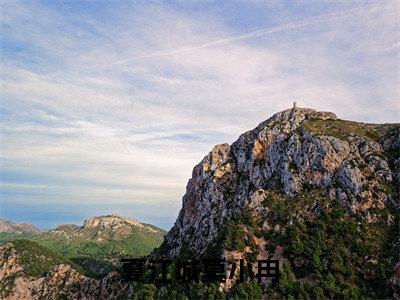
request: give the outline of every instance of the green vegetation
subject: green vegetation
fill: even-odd
[[[201,257],[210,257],[212,258],[219,257],[224,249],[230,251],[244,251],[248,246],[251,251],[248,255],[249,261],[255,261],[258,253],[258,248],[254,241],[253,237],[256,233],[256,222],[250,210],[246,210],[237,215],[236,217],[224,224],[217,237],[206,249]]]
[[[162,235],[137,230],[138,231],[121,240],[114,240],[110,239],[105,241],[97,242],[83,238],[73,238],[68,239],[62,236],[46,235],[36,237],[33,239],[40,244],[56,251],[69,258],[84,258],[103,259],[118,258],[122,256],[130,256],[135,257],[144,256],[150,253],[153,249],[161,244],[162,240]]]
[[[163,299],[179,300],[200,299],[226,299],[227,297],[225,292],[219,291],[217,284],[206,284],[193,282],[189,283],[181,284],[175,282],[168,285],[159,286],[151,283],[144,283],[136,285],[134,289],[135,290],[134,295],[129,299],[136,300],[140,300],[144,299],[148,300]]]
[[[389,207],[382,209],[371,209],[369,213],[379,215],[381,220],[373,223],[368,223],[358,214],[350,214],[341,207],[338,202],[327,199],[321,190],[310,189],[296,197],[289,197],[275,191],[267,191],[262,204],[265,210],[261,218],[255,218],[250,210],[243,211],[225,224],[214,241],[199,258],[220,257],[222,250],[248,252],[245,257],[250,263],[257,259],[258,248],[254,241],[254,236],[265,237],[268,252],[272,253],[278,245],[283,247],[284,262],[279,283],[266,286],[253,281],[235,284],[230,291],[219,290],[219,285],[199,282],[182,283],[174,280],[175,264],[170,265],[168,278],[173,280],[167,285],[150,283],[148,274],[144,276],[145,282],[134,285],[134,299],[261,299],[263,295],[288,299],[317,299],[333,298],[348,299],[371,298],[389,298],[392,292],[387,289],[387,283],[392,271],[392,262],[399,260],[399,220],[397,214]],[[31,240],[17,240],[13,242],[17,251],[21,254],[21,263],[27,276],[41,277],[54,266],[61,263],[71,264],[82,272],[76,262],[86,267],[85,262],[91,260],[93,264],[105,264],[110,258],[122,255],[140,256],[151,248],[155,239],[149,232],[138,233],[116,241],[111,239],[96,243],[85,238],[68,239],[60,235],[23,236]],[[14,274],[1,282],[0,290],[9,291],[18,274]],[[195,257],[188,245],[183,245],[182,259]],[[22,236],[1,234],[0,240],[15,239]],[[395,216],[394,225],[388,225],[386,221],[389,214]],[[262,229],[263,220],[268,220],[271,229]],[[275,225],[279,225],[280,229],[276,230]],[[137,247],[138,242],[142,247]]]
[[[238,221],[229,221],[225,226],[224,231],[225,235],[224,233],[225,238],[223,244],[223,248],[230,251],[242,251],[245,249],[246,245],[244,237],[246,236],[245,230],[244,229]]]
[[[230,297],[230,298],[235,299],[244,299],[248,300],[257,299],[261,299],[262,297],[262,290],[261,285],[260,285],[256,282],[243,282],[245,283],[240,283],[235,286],[232,290]]]
[[[343,140],[347,140],[351,136],[357,136],[373,140],[377,142],[384,136],[393,130],[400,129],[400,124],[368,124],[344,120],[332,120],[310,119],[305,122],[302,126],[304,129],[318,136],[333,136]]]
[[[0,235],[0,244],[3,244],[10,241],[15,240],[30,240],[37,236],[32,234],[27,234],[9,233],[5,233],[1,232]]]
[[[384,153],[384,157],[385,159],[388,163],[391,169],[394,169],[395,165],[395,161],[400,157],[400,148],[396,148],[398,149],[393,149],[388,151]],[[399,134],[400,136],[400,133]]]
[[[256,283],[241,283],[234,287],[231,292],[227,293],[226,291],[220,291],[217,284],[212,283],[208,284],[192,282],[193,283],[182,284],[174,283],[164,286],[158,286],[154,284],[138,284],[135,288],[134,296],[129,299],[136,300],[144,299],[148,300],[153,299],[169,299],[173,300],[178,299],[186,300],[191,299],[225,299],[250,300],[261,299],[262,295],[262,290],[260,285]]]
[[[173,262],[169,268],[168,277],[173,279],[172,283],[168,285],[158,285],[149,282],[135,286],[133,299],[232,299],[261,299],[262,295],[262,290],[260,285],[256,282],[247,282],[236,284],[230,292],[219,290],[219,286],[214,283],[195,282],[185,283],[174,281],[175,277],[175,266]],[[216,238],[199,258],[213,258],[220,257],[223,250],[236,251],[245,251],[250,250],[245,257],[248,262],[255,262],[258,254],[258,248],[254,241],[254,235],[257,228],[257,223],[250,210],[245,210],[230,221],[226,222]],[[195,255],[183,245],[183,253],[179,254],[181,259],[193,259]],[[162,247],[156,251],[159,253],[163,251]],[[145,274],[144,278],[149,278]]]
[[[17,241],[23,239],[32,241],[52,251],[81,266],[87,275],[94,276],[99,276],[112,270],[118,267],[119,258],[124,256],[133,257],[139,257],[148,255],[151,251],[162,243],[164,231],[152,232],[141,230],[136,230],[124,238],[117,240],[113,239],[112,233],[106,233],[102,234],[109,237],[96,243],[95,233],[84,231],[82,235],[67,231],[66,234],[55,234],[50,232],[40,235],[26,235],[10,234],[0,233],[0,243],[4,243],[10,241]]]
[[[49,233],[41,235],[24,235],[0,233],[0,243],[4,243],[10,241],[24,239],[28,239],[59,253],[69,258],[77,258],[82,257],[100,259],[118,258],[122,256],[129,256],[136,257],[148,255],[154,248],[160,245],[163,239],[163,233],[156,233],[137,230],[136,232],[120,240],[116,240],[110,239],[99,242],[94,242],[95,239],[89,238],[86,236],[78,236],[70,237],[63,235],[56,235]]]
[[[387,282],[392,273],[391,265],[392,261],[398,254],[399,245],[398,238],[399,234],[398,219],[390,226],[384,221],[373,223],[367,223],[361,216],[349,214],[335,201],[328,201],[315,190],[298,198],[280,197],[276,194],[269,194],[263,203],[269,208],[268,216],[277,223],[283,224],[285,229],[282,233],[271,230],[265,232],[265,237],[270,251],[279,245],[284,247],[284,255],[290,263],[283,268],[281,282],[271,290],[277,292],[285,297],[306,298],[313,298],[323,296],[331,298],[362,297],[382,298],[390,296],[390,291],[387,290]],[[307,209],[318,205],[321,207],[321,211],[313,216]],[[308,278],[308,283],[301,284],[293,278]],[[303,222],[293,217],[295,215],[303,217]],[[310,194],[314,196],[314,201],[309,201]],[[298,208],[303,205],[303,212]],[[387,210],[379,213],[387,214]],[[311,207],[306,203],[312,203]]]
[[[265,217],[272,225],[280,224],[284,225],[295,218],[295,216],[307,218],[305,217],[311,216],[310,210],[317,204],[322,207],[327,205],[330,201],[329,201],[323,197],[323,191],[316,189],[313,189],[306,191],[294,198],[284,195],[276,191],[272,190],[266,192],[266,195],[262,203],[263,206],[268,208],[268,211]]]
[[[55,266],[61,264],[69,264],[78,269],[78,271],[82,269],[71,261],[65,258],[59,254],[53,251],[34,242],[27,240],[16,240],[11,243],[15,246],[14,247],[18,254],[19,259],[19,263],[23,266],[23,272],[26,276],[30,276],[38,278],[44,276],[48,272]]]
[[[172,278],[172,282],[166,285],[150,283],[139,283],[134,286],[134,295],[128,299],[138,300],[143,299],[186,299],[184,300],[193,299],[241,299],[261,299],[262,295],[262,287],[256,282],[246,282],[237,284],[229,292],[219,289],[219,285],[215,283],[191,282],[185,282],[185,283],[174,281],[174,276],[170,273],[174,271],[172,266],[168,277]]]
[[[83,272],[82,268],[70,260],[63,257],[59,254],[55,252],[28,240],[21,239],[19,240],[11,241],[17,254],[17,262],[23,269],[4,278],[3,279],[0,284],[0,296],[5,296],[10,293],[15,283],[15,279],[20,276],[38,278],[43,276],[51,270],[55,266],[62,264],[68,264],[81,272]],[[7,256],[12,255],[11,251],[5,255]]]

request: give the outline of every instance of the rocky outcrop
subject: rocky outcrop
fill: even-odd
[[[121,281],[120,275],[116,272],[109,273],[108,275],[101,279],[96,279],[87,277],[79,273],[69,265],[58,265],[51,270],[43,279],[36,295],[39,299],[43,297],[53,299],[60,296],[65,296],[69,299],[114,299],[121,295],[126,287]]]
[[[120,273],[115,271],[121,252],[130,257],[130,251],[136,255],[142,253],[146,254],[161,243],[164,231],[154,226],[141,223],[136,220],[116,215],[110,215],[90,218],[85,221],[83,226],[68,224],[62,225],[30,240],[19,239],[0,246],[0,299],[56,299],[60,298],[75,299],[116,299],[127,289],[128,284],[122,281]],[[84,251],[89,245],[89,252],[101,249],[111,249],[108,257],[87,256]],[[66,253],[76,253],[80,251],[80,257],[72,256],[72,261]],[[96,274],[96,278],[86,276],[82,273]],[[90,248],[95,242],[99,245],[98,249]],[[114,246],[119,249],[120,253],[115,253]],[[39,245],[43,240],[46,247]],[[104,250],[99,252],[104,255]],[[150,248],[146,253],[146,247]],[[60,255],[63,252],[65,256]]]
[[[99,216],[86,219],[84,222],[83,226],[79,226],[71,224],[60,225],[54,229],[49,231],[49,235],[56,236],[62,238],[80,240],[94,240],[97,242],[102,243],[111,240],[121,240],[139,231],[151,234],[163,235],[164,231],[156,227],[145,224],[133,219],[114,214],[114,215]]]
[[[80,273],[68,264],[60,264],[55,266],[48,272],[43,277],[31,276],[25,273],[24,267],[21,256],[12,243],[8,243],[0,246],[0,260],[1,264],[0,277],[0,290],[2,299],[54,299],[58,298],[79,299],[115,299],[123,293],[128,285],[121,281],[120,275],[116,272],[112,272],[100,279],[96,279],[85,276]]]
[[[84,276],[68,265],[58,265],[45,276],[37,279],[28,278],[23,276],[16,278],[14,286],[12,290],[8,296],[4,296],[3,299],[55,299],[59,297],[64,297],[70,299],[116,299],[124,292],[126,285],[121,282],[119,274],[115,272],[109,274],[100,280]]]
[[[366,135],[351,134],[344,129],[340,134],[329,134],[329,126],[349,125],[349,121],[338,120],[335,114],[328,112],[320,112],[310,109],[296,109],[286,110],[276,114],[252,130],[241,135],[238,140],[231,145],[225,144],[217,145],[193,170],[192,177],[188,182],[181,211],[173,227],[167,235],[163,247],[164,253],[171,257],[175,257],[188,250],[197,253],[202,253],[219,232],[224,223],[238,213],[250,207],[256,207],[262,199],[257,198],[257,191],[272,189],[277,190],[288,196],[295,196],[310,188],[323,189],[331,199],[336,199],[351,213],[361,212],[366,219],[373,221],[371,209],[382,209],[390,202],[398,205],[398,190],[393,188],[399,179],[399,162],[398,151],[400,142],[399,125],[378,125],[354,123],[356,127],[365,128]],[[324,134],[317,134],[304,125],[317,121],[326,126]],[[375,134],[372,138],[367,135],[373,129]]]
[[[101,216],[97,217],[93,217],[85,220],[83,227],[85,229],[92,229],[99,228],[103,229],[112,228],[117,230],[120,228],[128,225],[136,227],[140,229],[145,230],[151,232],[157,232],[153,227],[147,226],[136,220],[114,214],[114,215]]]

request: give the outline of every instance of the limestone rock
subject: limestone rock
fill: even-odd
[[[188,182],[181,211],[173,227],[165,238],[163,248],[166,255],[176,257],[183,251],[189,250],[195,253],[201,253],[216,236],[224,223],[237,213],[250,207],[255,210],[259,209],[263,197],[258,197],[256,191],[272,189],[277,190],[288,196],[296,196],[309,187],[321,189],[332,199],[337,198],[345,209],[353,213],[360,212],[372,221],[369,210],[373,208],[383,209],[389,202],[398,203],[398,190],[390,191],[386,188],[399,182],[399,164],[398,149],[400,144],[399,125],[377,125],[338,120],[335,114],[328,112],[319,112],[312,109],[296,108],[278,113],[260,124],[256,128],[241,135],[232,145],[224,144],[216,146],[193,170],[192,177]],[[355,126],[353,132],[330,132],[330,126],[342,124],[346,126]],[[322,134],[309,129],[305,125],[317,121],[325,130]],[[378,140],[370,137],[373,132],[382,133]],[[394,162],[389,160],[389,152],[394,154]],[[365,134],[359,134],[360,127]]]

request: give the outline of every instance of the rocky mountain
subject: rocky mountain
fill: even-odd
[[[120,275],[116,272],[111,272],[101,279],[91,278],[83,275],[75,269],[80,266],[71,266],[72,262],[67,260],[58,254],[33,242],[25,240],[20,240],[0,245],[0,260],[1,264],[0,275],[0,295],[2,299],[57,299],[61,298],[76,299],[102,299],[115,298],[120,295],[125,287],[120,281]]]
[[[99,243],[105,243],[108,241],[120,241],[128,237],[132,237],[132,234],[147,236],[145,235],[154,235],[162,237],[165,233],[165,231],[152,225],[144,224],[136,220],[117,215],[112,215],[93,217],[85,220],[83,226],[79,226],[71,224],[60,225],[54,229],[49,231],[49,235],[71,240],[72,239],[82,241],[95,241]]]
[[[45,231],[28,223],[26,223],[18,224],[6,219],[0,219],[0,233],[4,233],[23,234],[39,234]]]
[[[296,108],[280,112],[260,124],[254,129],[243,134],[231,145],[225,144],[217,145],[193,170],[192,177],[188,182],[181,210],[173,227],[166,236],[163,244],[155,255],[175,258],[184,257],[202,257],[210,255],[225,257],[229,260],[243,258],[255,259],[279,257],[282,266],[286,266],[287,280],[297,287],[293,291],[280,287],[272,291],[280,295],[300,295],[300,291],[316,296],[320,294],[330,297],[341,297],[359,295],[385,297],[392,294],[392,288],[399,292],[399,285],[392,287],[389,279],[393,273],[398,259],[396,252],[399,248],[398,232],[400,169],[400,124],[367,124],[341,120],[330,112],[319,112],[312,109]],[[234,282],[227,280],[226,287],[234,286]]]
[[[169,255],[174,257],[180,254],[184,246],[195,252],[202,252],[217,235],[224,223],[235,215],[247,209],[260,208],[265,195],[271,190],[282,193],[282,196],[294,197],[309,189],[315,188],[324,191],[329,200],[337,199],[348,212],[355,213],[359,212],[367,221],[372,221],[379,217],[375,211],[385,208],[389,203],[399,209],[398,188],[400,181],[399,166],[400,126],[396,124],[373,125],[340,120],[333,113],[297,108],[277,113],[254,129],[243,134],[231,145],[225,144],[217,145],[194,169],[183,199],[183,206],[173,227],[167,235],[164,243]],[[389,216],[387,222],[393,222],[394,216]]]
[[[156,247],[160,245],[166,232],[161,229],[149,224],[145,224],[133,219],[117,215],[108,215],[90,218],[84,221],[83,226],[68,224],[60,225],[56,228],[40,234],[28,234],[2,233],[0,247],[0,299],[53,299],[57,298],[80,299],[113,299],[119,297],[128,287],[127,283],[123,283],[119,271],[119,258],[124,256],[131,257],[138,257],[147,255]]]
[[[126,256],[137,257],[148,255],[154,248],[159,246],[162,242],[165,231],[152,225],[142,223],[136,220],[117,215],[108,215],[90,218],[84,221],[83,227],[72,224],[64,224],[39,235],[27,234],[23,235],[7,234],[0,234],[0,242],[6,242],[21,239],[28,239],[57,253],[75,262],[83,267],[87,275],[104,275],[111,271],[116,269],[120,257]]]
[[[21,285],[11,285],[11,293],[51,298],[55,297],[107,299],[123,294],[126,298],[185,299],[223,299],[230,296],[236,299],[287,298],[319,299],[330,298],[400,298],[399,222],[400,202],[399,197],[400,175],[400,124],[367,124],[337,119],[336,114],[301,108],[295,108],[279,112],[250,131],[244,133],[232,145],[224,144],[218,145],[194,168],[183,198],[182,208],[174,225],[161,242],[163,232],[152,226],[114,215],[87,219],[83,226],[63,225],[33,240],[55,251],[61,258],[46,252],[35,257],[47,257],[45,267],[34,272],[35,276],[20,272],[26,247],[42,247],[11,243],[0,246],[0,260],[4,270],[0,276],[7,285],[20,281]],[[200,282],[185,284],[174,282],[167,286],[151,283],[126,286],[121,281],[118,272],[106,270],[96,279],[85,273],[87,259],[109,261],[114,257],[139,253],[133,246],[147,245],[144,252],[155,246],[154,237],[162,245],[153,251],[151,258],[165,257],[178,259],[226,258],[227,263],[227,276],[221,285]],[[279,260],[280,282],[263,281],[261,285],[253,282],[239,282],[239,269],[233,270],[231,264],[242,259],[254,264],[259,259],[272,259]],[[46,248],[29,252],[51,251]],[[38,269],[24,266],[22,270]],[[21,291],[16,286],[24,286]]]

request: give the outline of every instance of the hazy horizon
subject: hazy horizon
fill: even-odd
[[[9,1],[1,4],[3,77],[1,111],[2,156],[0,217],[19,223],[31,223],[42,228],[51,228],[64,223],[80,224],[88,217],[115,213],[168,229],[172,226],[182,204],[181,200],[193,168],[216,144],[231,143],[242,133],[253,128],[276,112],[291,107],[294,99],[300,101],[300,106],[335,112],[339,118],[370,123],[399,123],[398,66],[398,1],[296,1],[246,2],[198,1],[152,2],[142,1]]]

